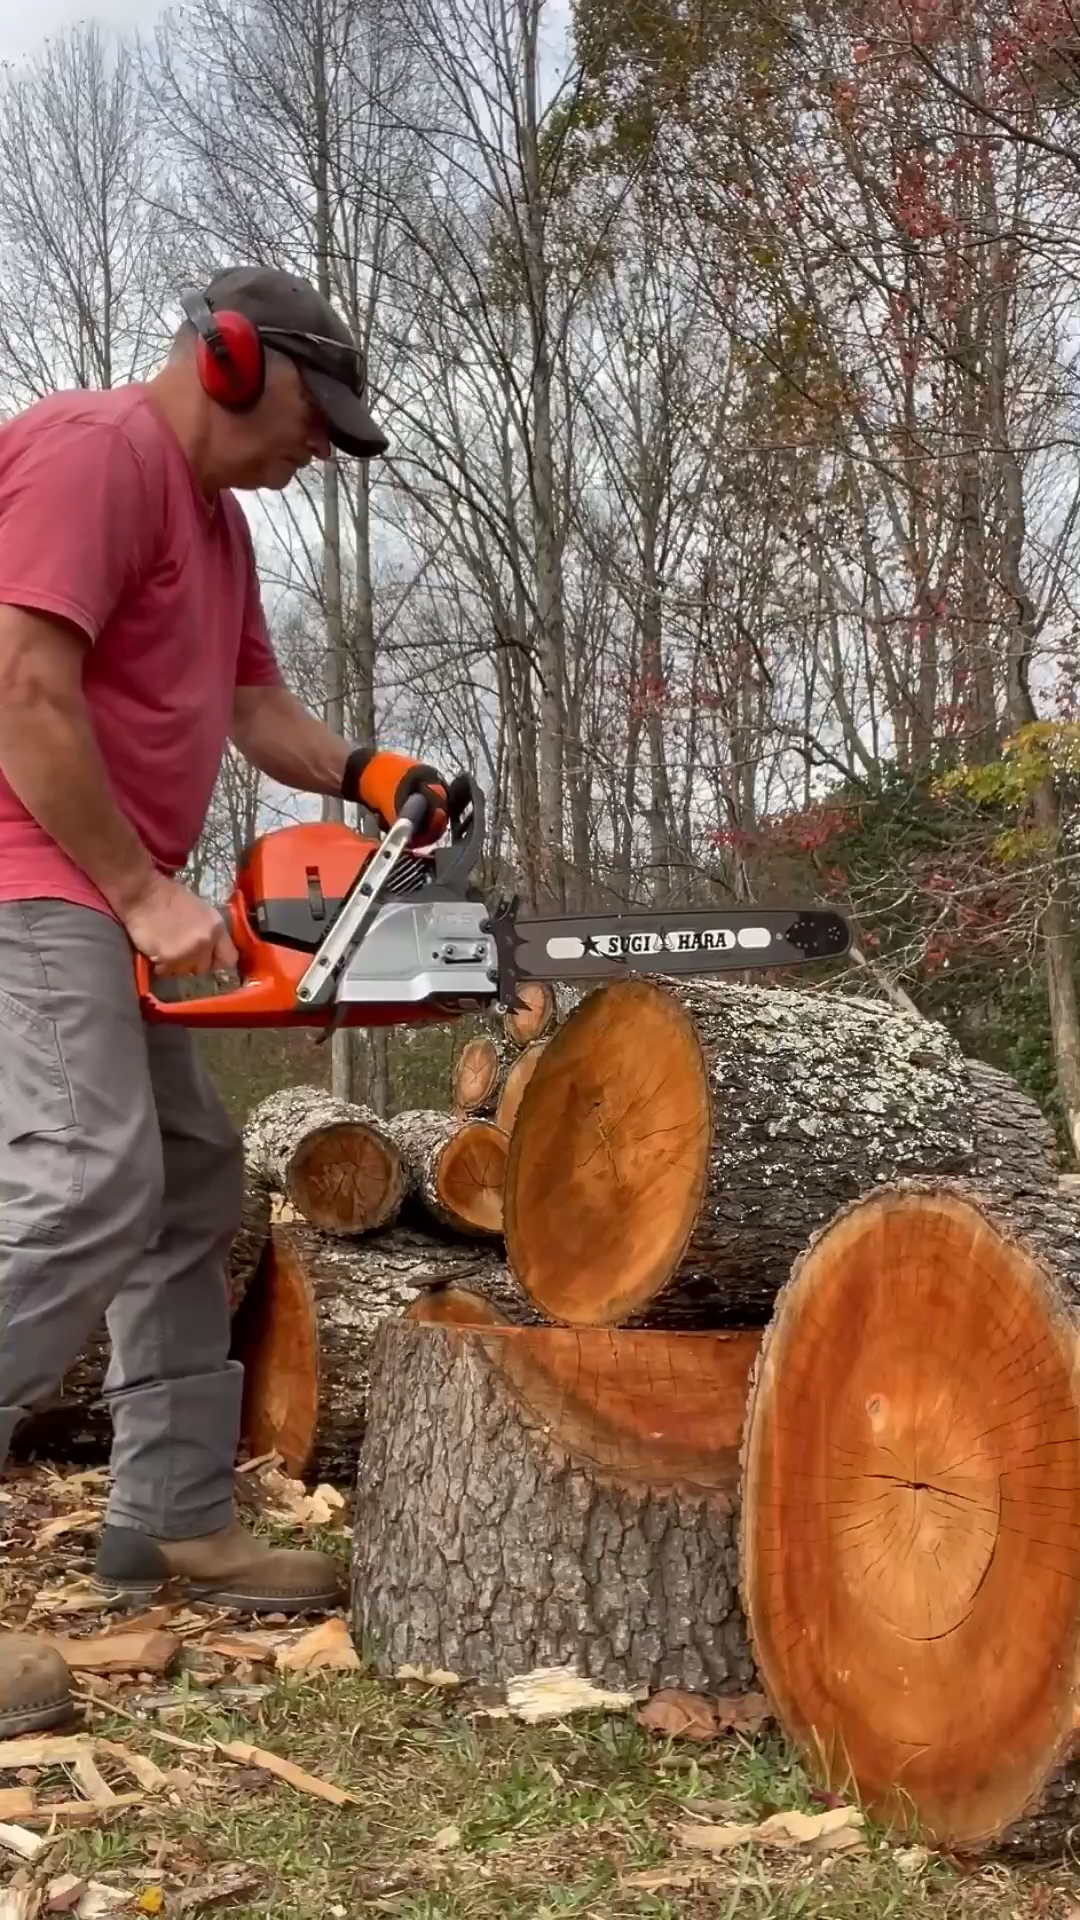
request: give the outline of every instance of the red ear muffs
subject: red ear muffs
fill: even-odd
[[[187,294],[182,302],[186,315],[196,330],[196,361],[201,384],[210,398],[223,407],[233,411],[245,411],[255,406],[262,395],[265,383],[265,349],[257,329],[246,316],[231,310],[212,311],[202,294]]]

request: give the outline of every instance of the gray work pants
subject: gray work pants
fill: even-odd
[[[228,1358],[230,1333],[224,1266],[242,1203],[240,1144],[199,1061],[188,1031],[143,1024],[135,991],[130,947],[120,926],[99,912],[49,899],[0,904],[0,1461],[23,1414],[50,1395],[105,1313],[113,1352],[104,1387],[114,1428],[109,1521],[162,1538],[190,1538],[226,1525],[233,1516],[233,1475],[239,1432],[242,1368]]]

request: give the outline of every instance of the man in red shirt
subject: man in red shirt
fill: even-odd
[[[219,915],[177,879],[200,832],[227,740],[271,778],[302,791],[360,799],[387,813],[387,758],[342,739],[286,690],[267,635],[246,519],[231,489],[285,487],[299,470],[335,447],[367,459],[388,445],[367,411],[363,363],[341,318],[305,283],[273,270],[233,268],[186,302],[189,318],[155,379],[109,392],[58,392],[0,428],[0,1460],[22,1415],[53,1390],[104,1312],[113,1348],[106,1386],[114,1427],[112,1490],[94,1569],[102,1586],[135,1597],[177,1580],[193,1595],[256,1611],[318,1611],[339,1599],[339,1563],[321,1554],[274,1550],[245,1533],[232,1507],[242,1370],[232,1361],[223,1265],[239,1216],[242,1171],[238,1141],[184,1031],[143,1026],[133,983],[133,948],[164,978],[230,966],[237,958]],[[71,1708],[64,1662],[30,1639],[0,1636],[0,1737],[61,1720]],[[432,801],[431,831],[444,825],[445,786],[430,768],[414,767],[392,797],[422,788]]]

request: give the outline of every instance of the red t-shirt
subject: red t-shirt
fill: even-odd
[[[50,396],[0,428],[0,601],[65,617],[87,636],[82,688],[116,800],[158,865],[170,874],[183,867],[202,829],[228,735],[235,686],[280,684],[281,677],[266,631],[247,521],[236,498],[223,492],[212,507],[198,489],[184,451],[138,385],[105,392],[66,391]],[[53,897],[110,911],[97,888],[30,816],[0,773],[0,900]]]

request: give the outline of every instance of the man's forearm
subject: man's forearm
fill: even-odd
[[[268,687],[237,689],[231,733],[232,742],[245,758],[278,783],[301,791],[340,795],[348,755],[356,743],[345,741],[284,688]]]
[[[60,698],[37,691],[36,697],[0,700],[0,770],[27,811],[96,886],[120,918],[143,897],[158,872],[148,852],[116,803],[88,716],[79,698]]]

